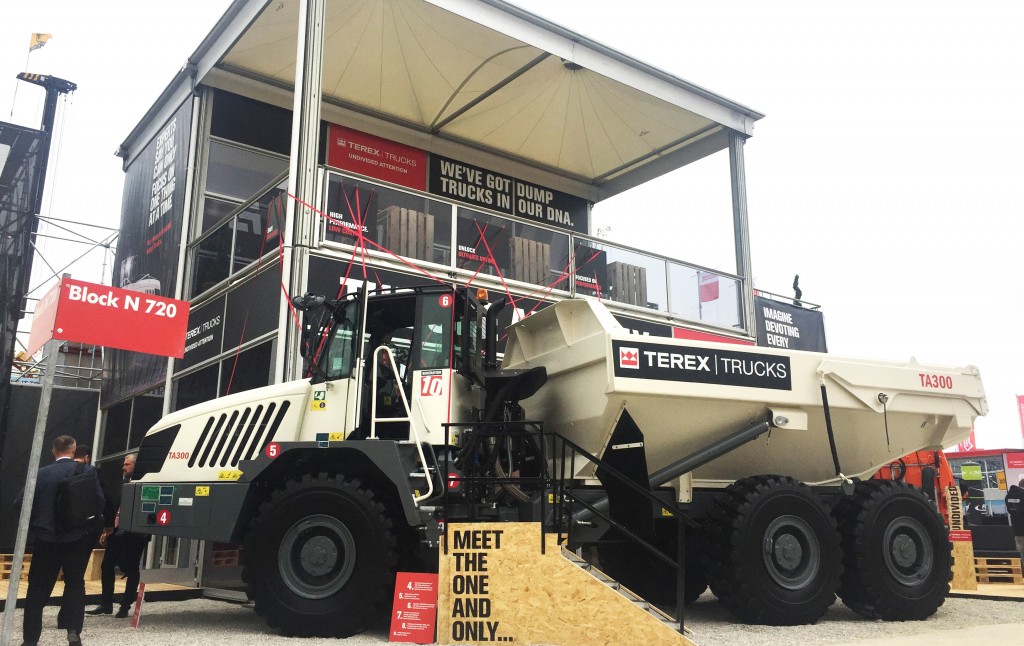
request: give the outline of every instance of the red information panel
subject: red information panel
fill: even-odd
[[[954,542],[972,542],[972,532],[969,530],[954,530],[949,532],[950,540]]]
[[[1024,453],[1005,453],[1006,467],[1011,468],[1017,469],[1024,468]]]
[[[438,589],[438,575],[429,573],[417,573],[397,572],[389,641],[394,642],[425,644],[434,643]]]
[[[341,126],[332,124],[330,128],[328,147],[328,164],[340,169],[354,172],[418,190],[426,190],[427,160],[425,151],[379,137]]]
[[[52,338],[69,340],[82,343],[179,358],[183,357],[189,310],[189,302],[156,296],[151,294],[84,282],[64,277],[60,285],[60,294]]]

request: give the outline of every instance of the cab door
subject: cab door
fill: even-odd
[[[411,419],[417,430],[419,439],[433,445],[444,445],[444,424],[451,421],[452,391],[453,380],[452,359],[453,347],[452,343],[455,315],[455,300],[453,292],[422,294],[419,299],[417,330],[410,356],[411,380]]]
[[[444,431],[442,424],[449,420],[452,338],[455,299],[452,291],[431,290],[419,292],[377,296],[368,303],[362,356],[364,369],[360,407],[362,435],[369,437],[371,433],[385,439],[414,440],[439,443]]]

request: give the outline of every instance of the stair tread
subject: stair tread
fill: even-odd
[[[596,567],[591,563],[563,546],[562,553],[565,558],[588,573],[596,579],[618,593],[632,603],[669,627],[678,631],[680,623],[659,608],[625,586]]]

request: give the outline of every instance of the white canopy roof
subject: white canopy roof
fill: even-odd
[[[404,143],[435,149],[459,145],[557,175],[584,189],[596,202],[728,146],[728,131],[751,135],[754,121],[764,116],[499,0],[326,0],[322,96],[324,103],[409,133]],[[294,84],[300,0],[237,0],[190,59],[194,66],[185,69],[122,147],[132,155],[161,118],[161,105],[182,94],[191,82],[215,84],[226,76],[290,92]]]

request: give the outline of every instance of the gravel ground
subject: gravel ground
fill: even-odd
[[[1024,643],[1024,602],[949,598],[932,619],[922,622],[888,623],[865,621],[838,602],[817,625],[794,627],[767,627],[735,624],[710,593],[706,593],[689,611],[685,619],[695,642],[702,645],[810,645],[926,644],[933,646],[971,643],[998,643],[1002,646]],[[85,644],[167,646],[204,645],[253,646],[259,644],[291,644],[295,646],[320,646],[326,644],[352,646],[388,644],[387,633],[382,630],[368,632],[346,640],[284,638],[268,630],[248,605],[205,599],[185,601],[151,602],[144,606],[139,628],[133,631],[128,620],[118,620],[108,616],[88,617],[82,637]],[[44,612],[44,632],[40,644],[66,645],[65,632],[55,629],[57,608],[49,605]],[[14,645],[20,643],[21,611],[15,617]]]

